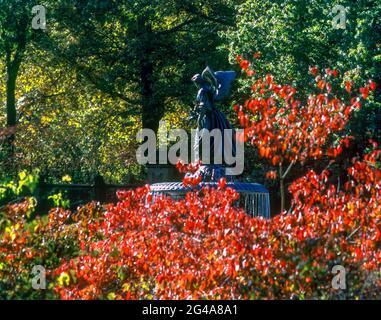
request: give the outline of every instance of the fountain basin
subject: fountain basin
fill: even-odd
[[[246,213],[253,217],[257,217],[260,216],[268,219],[271,218],[270,209],[270,200],[268,188],[260,184],[254,183],[238,182],[234,181],[235,182],[227,182],[225,186],[233,189],[240,194],[240,198],[238,205],[245,209]],[[151,192],[153,196],[153,200],[160,195],[165,195],[177,200],[184,198],[186,193],[193,191],[191,187],[184,186],[182,182],[164,182],[162,183],[158,183],[151,185]],[[197,188],[199,189],[206,187],[217,188],[218,184],[217,182],[201,182]]]

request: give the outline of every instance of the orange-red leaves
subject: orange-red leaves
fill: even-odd
[[[348,93],[352,92],[351,91],[351,83],[348,81],[346,81],[345,84],[345,88]]]
[[[242,60],[240,63],[240,65],[243,70],[247,70],[250,66],[250,62],[247,60]]]
[[[371,80],[369,80],[369,85],[371,90],[374,91],[376,90],[377,86],[375,82]]]
[[[369,87],[367,86],[360,88],[360,93],[361,93],[364,100],[366,100],[368,96],[369,92]]]

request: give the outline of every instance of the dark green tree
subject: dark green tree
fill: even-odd
[[[190,93],[190,77],[207,63],[211,63],[215,68],[227,65],[227,52],[218,50],[222,42],[217,32],[223,32],[234,25],[234,8],[229,2],[177,0],[150,1],[146,0],[130,1],[96,1],[92,0],[82,1],[57,1],[52,7],[54,31],[49,34],[54,44],[51,48],[59,59],[64,59],[76,68],[84,82],[124,101],[125,107],[124,114],[127,118],[130,114],[141,115],[143,127],[157,131],[160,119],[171,107],[171,101],[175,100],[181,103],[190,104],[194,94]]]
[[[42,30],[36,30],[32,29],[32,18],[34,17],[32,10],[36,3],[35,1],[24,0],[20,1],[12,0],[8,1],[0,0],[0,56],[4,64],[6,79],[6,92],[5,96],[6,116],[6,126],[12,129],[16,126],[18,118],[16,104],[16,98],[17,80],[21,66],[26,55],[26,52],[33,43],[38,40],[41,34]],[[8,170],[12,170],[14,166],[13,160],[15,135],[13,130],[11,130],[5,140],[5,158],[9,165]]]

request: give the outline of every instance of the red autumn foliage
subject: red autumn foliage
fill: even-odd
[[[327,183],[329,172],[324,170],[320,175],[311,171],[291,185],[290,190],[293,196],[293,210],[288,214],[283,214],[272,219],[252,218],[234,206],[238,194],[230,189],[225,189],[224,181],[220,182],[219,190],[206,188],[201,191],[188,193],[185,199],[180,201],[161,196],[153,205],[145,201],[149,187],[119,193],[120,203],[109,206],[101,223],[91,223],[79,233],[83,251],[79,258],[64,263],[55,272],[56,276],[71,279],[64,285],[55,287],[62,299],[91,299],[111,297],[118,299],[212,299],[289,298],[296,295],[301,298],[338,298],[339,292],[332,288],[332,266],[343,265],[347,270],[348,289],[345,293],[348,298],[365,297],[374,298],[379,296],[380,281],[366,282],[370,275],[378,271],[381,265],[381,172],[376,163],[380,156],[380,150],[374,150],[361,161],[354,158],[352,167],[348,169],[349,179],[342,191]]]
[[[362,160],[353,159],[353,165],[348,170],[348,180],[341,191],[328,183],[330,172],[326,170],[319,174],[311,170],[288,187],[293,197],[291,210],[270,220],[250,217],[234,205],[239,196],[234,190],[226,189],[226,180],[220,180],[217,190],[206,188],[188,193],[185,199],[177,201],[166,197],[160,197],[153,203],[147,200],[150,187],[119,193],[120,201],[116,206],[109,206],[101,223],[88,224],[80,234],[82,252],[78,258],[65,262],[54,272],[59,279],[64,277],[68,280],[55,288],[62,299],[90,299],[110,297],[120,299],[207,299],[290,298],[296,296],[303,298],[334,298],[344,295],[348,298],[378,298],[381,284],[379,280],[369,281],[369,276],[377,274],[381,265],[381,172],[378,166],[381,151],[375,149]],[[335,157],[350,143],[350,137],[346,137],[333,147],[330,140],[332,134],[343,129],[351,113],[360,107],[359,98],[355,97],[348,103],[329,95],[333,92],[330,77],[338,77],[338,71],[327,69],[324,76],[318,75],[318,70],[315,66],[310,72],[315,75],[318,89],[324,92],[308,96],[306,105],[297,99],[297,90],[291,86],[279,86],[270,74],[253,84],[254,97],[236,110],[247,137],[259,148],[260,155],[271,160],[274,166],[285,162],[304,161],[308,158],[320,158],[324,155]],[[343,265],[347,271],[348,290],[342,293],[332,287],[332,268],[336,265]],[[236,57],[242,68],[249,74],[250,63],[241,57]],[[198,167],[178,164],[180,171],[194,173]],[[361,89],[363,99],[375,87],[371,84]],[[347,93],[351,93],[351,84],[345,83]],[[267,178],[275,178],[276,174],[270,171]]]
[[[268,74],[262,79],[254,79],[252,87],[252,97],[246,100],[243,105],[232,108],[237,114],[240,125],[244,128],[244,141],[250,141],[253,146],[257,147],[260,156],[270,160],[273,166],[278,166],[280,183],[282,212],[285,208],[285,193],[284,180],[295,163],[299,162],[303,164],[309,159],[319,159],[325,157],[335,158],[342,154],[344,147],[349,147],[351,136],[343,137],[339,140],[335,139],[335,135],[344,130],[353,112],[361,107],[360,96],[350,96],[351,90],[351,84],[347,81],[345,85],[346,94],[340,99],[340,83],[337,70],[327,68],[320,74],[318,66],[310,67],[310,72],[315,78],[317,93],[313,93],[304,99],[298,97],[298,90],[290,85],[283,85],[276,83],[273,76]],[[372,80],[369,84],[358,90],[362,97],[367,100],[370,90],[375,90],[376,86]],[[239,61],[242,69],[248,74],[255,74],[251,64],[246,61],[242,67],[243,58],[239,57]],[[267,178],[275,178],[274,172],[267,173]]]
[[[266,173],[266,178],[268,179],[275,180],[277,177],[277,172],[273,170],[269,171]]]
[[[253,218],[235,206],[239,196],[236,192],[226,187],[226,179],[220,179],[217,189],[205,188],[188,193],[183,201],[160,196],[153,203],[149,186],[135,190],[118,192],[119,203],[102,208],[95,204],[86,206],[74,213],[60,209],[52,210],[46,223],[40,219],[31,226],[27,226],[25,215],[29,208],[28,202],[5,206],[6,225],[0,244],[0,278],[15,286],[20,284],[18,275],[22,273],[27,282],[31,266],[41,264],[46,267],[49,281],[54,281],[53,296],[66,299],[286,299],[297,297],[302,299],[325,298],[380,298],[381,284],[379,273],[381,265],[381,175],[380,164],[381,150],[371,141],[373,150],[362,159],[353,159],[351,167],[347,169],[348,179],[341,189],[329,183],[330,172],[326,169],[320,173],[311,170],[291,184],[292,205],[289,211],[271,219]],[[290,86],[278,86],[271,75],[254,82],[253,91],[261,97],[254,97],[237,110],[246,134],[259,149],[262,156],[270,159],[275,167],[286,161],[303,161],[309,157],[321,158],[323,153],[335,158],[350,142],[350,137],[344,138],[335,147],[330,144],[330,134],[342,129],[353,110],[359,107],[359,100],[354,97],[349,104],[331,96],[333,86],[328,79],[339,75],[333,70],[326,70],[327,76],[319,76],[317,67],[311,69],[320,90],[329,90],[331,93],[311,95],[306,106],[296,99],[297,91]],[[346,270],[347,290],[341,291],[332,287],[332,267],[341,264]],[[178,165],[179,171],[195,173],[199,165]],[[370,83],[360,92],[368,94],[375,86]],[[276,172],[269,172],[267,178],[276,178]],[[346,84],[347,93],[351,93],[351,85]],[[192,179],[190,185],[198,183]]]
[[[181,173],[186,173],[188,174],[184,177],[183,182],[184,186],[191,187],[195,187],[199,185],[202,180],[202,176],[200,174],[196,174],[201,165],[201,161],[200,161],[196,163],[185,164],[180,161],[176,164],[176,166],[177,170]]]
[[[310,71],[316,78],[316,86],[323,92],[309,95],[305,102],[297,97],[297,89],[289,85],[283,85],[277,84],[272,76],[268,74],[262,79],[257,79],[252,86],[253,97],[245,101],[243,105],[235,109],[240,123],[244,128],[246,134],[254,146],[258,148],[261,156],[272,160],[274,165],[281,163],[296,161],[302,162],[309,158],[317,159],[327,155],[327,150],[335,148],[338,156],[342,151],[340,144],[334,147],[330,139],[334,133],[339,132],[344,129],[353,111],[360,108],[360,98],[355,96],[350,99],[340,98],[335,95],[330,95],[332,90],[331,77],[336,78],[338,74],[336,70],[326,69],[324,74],[317,75],[319,71],[317,67],[313,67]],[[365,100],[369,93],[370,84],[359,90]],[[350,85],[347,81],[346,87],[349,94]]]

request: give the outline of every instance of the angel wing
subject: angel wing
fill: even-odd
[[[215,101],[220,101],[224,99],[229,95],[232,83],[236,77],[236,72],[232,71],[221,71],[215,72],[208,66],[202,73],[202,78],[206,81],[213,87],[215,92],[214,97]]]
[[[217,90],[215,94],[215,99],[216,101],[220,101],[228,97],[232,84],[232,83],[236,78],[236,72],[232,71],[219,71],[214,73],[215,78],[216,78],[219,85],[218,84]]]

